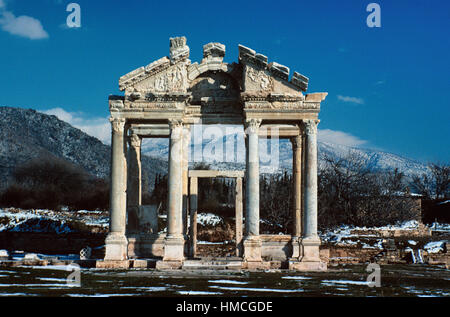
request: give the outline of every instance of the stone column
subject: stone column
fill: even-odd
[[[293,160],[293,183],[294,195],[293,218],[294,226],[292,236],[292,258],[299,258],[300,254],[300,249],[299,240],[301,237],[301,221],[302,213],[301,215],[302,201],[302,136],[301,134],[297,136],[290,139],[292,144]]]
[[[320,120],[304,120],[305,136],[305,179],[304,212],[304,231],[302,240],[303,250],[303,256],[302,261],[320,261],[319,254],[319,250],[320,240],[317,231],[317,212],[318,214],[317,194],[317,126]]]
[[[127,239],[125,235],[126,225],[126,157],[125,128],[125,119],[121,118],[111,118],[112,131],[111,146],[111,169],[110,173],[111,177],[110,198],[110,229],[105,241],[106,248],[105,253],[105,260],[127,260]]]
[[[189,212],[188,185],[189,181],[188,174],[189,152],[190,138],[191,140],[190,127],[185,125],[183,127],[183,134],[182,157],[182,199],[183,221],[183,234],[187,236],[188,230],[188,217]]]
[[[182,215],[182,170],[181,166],[182,160],[182,134],[183,128],[181,120],[169,120],[170,132],[169,172],[168,187],[168,213],[167,234],[165,240],[164,254],[163,261],[182,261],[184,258],[184,241]]]
[[[132,134],[128,139],[129,144],[128,155],[128,170],[127,177],[128,175],[127,196],[127,211],[128,215],[127,228],[127,232],[136,233],[139,231],[139,208],[141,204],[142,197],[141,190],[141,139],[137,134]]]
[[[236,191],[235,202],[235,210],[236,214],[235,217],[236,251],[236,256],[241,257],[242,255],[242,246],[243,232],[242,228],[243,222],[243,186],[241,177],[236,177],[236,186],[235,193]]]
[[[195,257],[197,253],[197,219],[198,197],[198,177],[190,177],[190,199],[189,203],[190,213],[190,235],[191,245],[190,256]]]
[[[261,123],[262,119],[250,119],[246,121],[246,143],[247,147],[246,164],[246,211],[245,228],[244,251],[244,260],[251,262],[261,262],[261,248],[262,244],[259,235],[260,216],[259,213],[259,156],[258,147],[259,139],[258,135],[259,127]]]

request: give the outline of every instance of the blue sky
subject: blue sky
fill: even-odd
[[[322,139],[369,148],[375,148],[424,161],[450,161],[450,101],[449,58],[450,2],[438,0],[380,1],[345,0],[299,1],[164,1],[112,0],[108,1],[82,0],[74,1],[81,6],[81,28],[71,29],[66,26],[66,6],[73,1],[55,0],[0,0],[0,105],[33,108],[55,114],[95,135],[107,135],[108,94],[119,94],[117,78],[132,70],[169,54],[169,37],[186,35],[191,51],[191,61],[200,61],[202,57],[202,46],[209,42],[222,42],[227,48],[225,62],[237,61],[238,44],[242,44],[268,56],[269,61],[276,61],[311,78],[308,92],[328,91],[329,95],[322,105],[320,129]],[[366,7],[371,2],[377,2],[381,8],[381,28],[368,28]]]

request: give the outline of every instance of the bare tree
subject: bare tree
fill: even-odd
[[[324,162],[319,171],[319,224],[323,227],[330,227],[342,224],[347,224],[365,226],[378,226],[419,217],[414,200],[409,196],[409,189],[406,183],[404,175],[397,170],[389,171],[372,171],[363,156],[351,152],[346,155],[338,158],[332,157],[325,157]]]
[[[430,163],[428,166],[430,173],[425,175],[425,173],[420,176],[414,176],[412,185],[414,189],[426,199],[450,199],[450,165],[446,164],[438,163]]]

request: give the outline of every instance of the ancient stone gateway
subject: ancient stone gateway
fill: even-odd
[[[185,37],[170,38],[170,55],[131,72],[119,78],[119,88],[124,92],[124,96],[109,96],[112,130],[112,140],[110,222],[110,232],[105,240],[106,248],[105,259],[98,265],[104,267],[127,267],[129,259],[157,257],[162,258],[155,265],[160,268],[180,268],[189,255],[187,222],[189,199],[188,149],[190,138],[190,127],[196,124],[231,124],[244,125],[246,145],[245,198],[245,213],[242,262],[242,268],[266,268],[268,264],[264,259],[283,256],[290,269],[305,270],[326,270],[326,264],[320,260],[319,253],[320,240],[317,233],[317,127],[321,101],[325,99],[327,93],[302,94],[307,90],[308,78],[295,71],[289,80],[289,68],[274,62],[269,63],[267,57],[239,44],[239,63],[224,64],[225,46],[217,42],[204,45],[202,63],[191,63]],[[278,137],[291,139],[293,147],[293,175],[295,192],[294,229],[291,235],[280,238],[259,234],[259,162],[258,141],[263,131],[270,137],[272,133],[277,133]],[[159,233],[151,220],[145,227],[140,222],[144,219],[154,218],[155,210],[141,204],[140,148],[142,138],[149,137],[169,137],[169,157],[167,233]]]

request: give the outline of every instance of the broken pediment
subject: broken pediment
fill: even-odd
[[[239,62],[245,65],[243,77],[244,83],[244,92],[263,96],[271,93],[280,94],[289,94],[299,96],[303,96],[302,91],[305,92],[307,89],[309,79],[295,71],[290,81],[289,78],[290,69],[287,67],[276,62],[268,62],[268,57],[240,44],[239,46]]]
[[[125,92],[123,103],[123,109],[134,109],[134,111],[164,111],[164,109],[176,109],[187,114],[237,114],[241,115],[247,111],[281,112],[286,111],[302,112],[306,110],[316,113],[320,110],[320,102],[325,98],[323,94],[302,94],[307,90],[309,78],[295,71],[290,77],[290,68],[273,61],[269,61],[268,57],[240,44],[238,63],[223,63],[226,50],[225,45],[215,42],[206,43],[203,47],[203,57],[200,63],[191,63],[189,56],[190,50],[184,37],[170,38],[169,56],[163,57],[145,66],[139,68],[119,78],[119,89]],[[113,103],[114,109],[120,109],[117,105]]]

